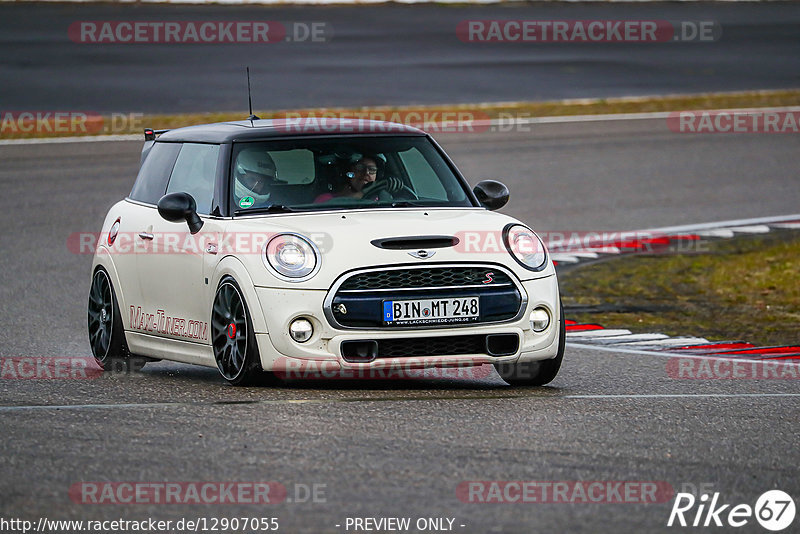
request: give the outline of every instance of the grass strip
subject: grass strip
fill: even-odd
[[[423,116],[435,121],[443,113],[460,113],[475,120],[659,112],[800,106],[800,89],[721,93],[566,100],[411,106],[334,107],[285,110],[257,110],[255,114],[264,119],[292,116],[319,116],[327,114],[339,117],[394,119],[407,124],[425,126],[414,122],[415,117]],[[0,138],[7,139],[53,137],[70,137],[78,135],[139,134],[146,127],[169,129],[186,126],[245,119],[248,112],[231,112],[164,114],[123,113],[104,115],[89,115],[87,128],[71,126],[61,127],[50,127],[30,121],[22,124],[11,115],[4,115],[0,120]]]
[[[800,231],[775,231],[768,235],[750,236],[701,244],[694,253],[640,254],[621,256],[570,270],[560,276],[560,285],[568,318],[583,322],[598,323],[608,328],[626,328],[636,333],[651,332],[705,337],[711,340],[742,340],[762,346],[800,344]]]

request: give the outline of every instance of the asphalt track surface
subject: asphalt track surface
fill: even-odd
[[[797,380],[681,380],[668,377],[664,356],[618,352],[568,345],[563,370],[548,388],[509,388],[494,374],[468,379],[331,382],[296,382],[281,388],[232,388],[214,370],[166,362],[148,364],[141,373],[108,375],[91,380],[0,380],[0,517],[67,519],[177,519],[203,517],[278,517],[282,532],[344,532],[346,517],[450,517],[457,532],[665,532],[683,529],[665,527],[672,504],[473,504],[460,502],[455,489],[466,480],[591,481],[665,481],[675,489],[706,484],[726,503],[753,505],[762,492],[777,488],[800,497],[797,415],[800,411],[800,387]],[[797,212],[797,137],[790,135],[690,135],[670,133],[660,120],[534,126],[533,131],[437,136],[472,182],[488,176],[508,182],[513,198],[506,211],[541,229],[629,229]],[[88,356],[85,313],[91,257],[70,253],[65,243],[71,232],[96,231],[108,207],[128,192],[136,172],[141,144],[132,142],[0,146],[0,189],[4,281],[0,289],[0,356]],[[119,482],[212,481],[276,481],[286,486],[295,502],[270,505],[91,505],[74,503],[67,494],[73,483],[95,481]],[[296,502],[294,488],[323,483],[325,503]],[[752,521],[742,532],[766,532]]]
[[[551,4],[448,6],[271,7],[41,4],[0,5],[0,110],[82,110],[103,113],[241,111],[247,109],[245,66],[251,66],[255,109],[273,110],[311,107],[533,100],[790,88],[800,85],[800,4],[776,2],[736,3]],[[459,22],[473,19],[592,20],[624,20],[715,21],[723,29],[717,42],[663,43],[464,43],[455,33]],[[278,21],[287,25],[325,22],[327,34],[324,42],[291,41],[272,44],[81,44],[70,41],[67,28],[75,21]]]

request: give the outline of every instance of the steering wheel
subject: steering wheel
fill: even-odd
[[[391,195],[393,199],[403,198],[405,195],[398,197],[398,194],[403,193],[407,193],[413,200],[419,200],[418,195],[408,186],[399,179],[392,177],[387,177],[387,178],[374,182],[362,190],[364,196],[371,195],[385,190]],[[392,183],[400,185],[400,189],[393,191],[388,191],[389,187]]]

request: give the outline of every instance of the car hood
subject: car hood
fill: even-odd
[[[552,275],[554,271],[551,261],[541,272],[534,272],[521,267],[507,251],[502,241],[502,231],[506,225],[520,222],[509,216],[477,208],[457,209],[449,208],[415,209],[380,209],[359,211],[271,215],[262,217],[240,218],[230,222],[227,232],[270,235],[284,232],[302,235],[317,245],[321,259],[321,269],[312,279],[301,283],[288,283],[276,278],[263,263],[260,255],[247,254],[248,268],[257,286],[328,289],[341,274],[356,269],[405,264],[422,266],[446,263],[488,263],[504,265],[523,281]],[[407,243],[403,249],[387,249],[374,245],[373,241],[391,238],[412,238],[421,236],[453,236],[459,241],[455,246],[436,248]],[[429,253],[424,260],[410,253],[418,253],[422,248]]]

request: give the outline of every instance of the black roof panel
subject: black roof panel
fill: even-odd
[[[264,119],[251,121],[247,120],[184,127],[167,131],[159,137],[159,141],[177,142],[225,143],[224,142],[304,136],[347,135],[427,135],[422,130],[397,123],[353,118],[347,119],[300,118],[298,119]]]

